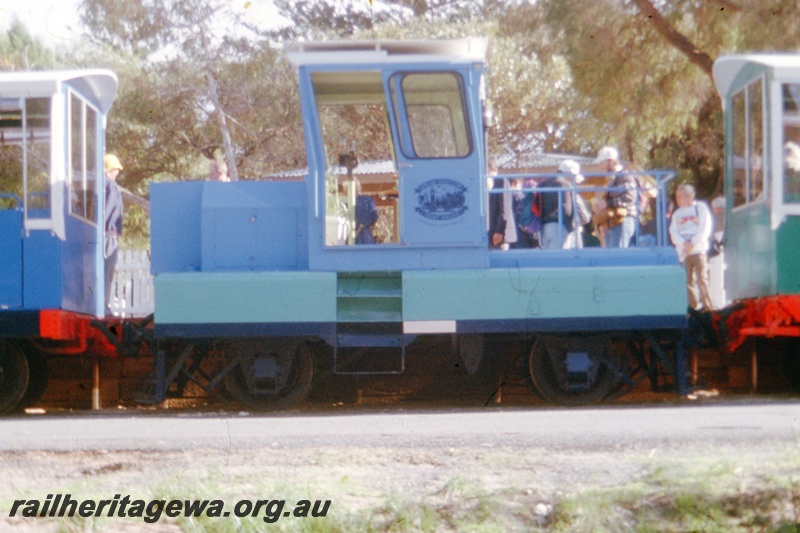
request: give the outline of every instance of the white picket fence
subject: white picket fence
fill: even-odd
[[[114,315],[120,317],[144,317],[154,312],[154,291],[153,278],[150,272],[150,261],[149,252],[145,250],[119,250],[110,301],[111,310]]]

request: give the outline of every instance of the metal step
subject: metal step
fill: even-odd
[[[337,347],[401,347],[406,343],[403,334],[377,334],[341,333],[337,335]]]

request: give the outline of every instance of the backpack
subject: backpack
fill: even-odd
[[[534,235],[540,231],[542,227],[541,216],[541,197],[540,193],[528,192],[519,203],[519,210],[518,225],[522,231],[530,235]]]

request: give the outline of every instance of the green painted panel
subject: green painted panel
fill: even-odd
[[[409,271],[403,273],[403,320],[423,320],[454,319],[459,320],[574,317],[652,316],[684,314],[687,307],[684,270],[680,265],[675,266],[605,267],[554,269],[523,268],[519,269]]]
[[[331,322],[336,320],[336,274],[329,272],[290,272],[214,273],[191,272],[158,274],[155,279],[156,322],[163,324],[244,323],[279,322]]]
[[[800,293],[800,217],[791,216],[779,227],[777,235],[777,248],[776,252],[777,262],[777,293],[788,294]]]
[[[725,274],[726,296],[732,300],[773,294],[775,290],[775,235],[770,229],[769,211],[763,203],[749,206],[728,213],[725,256],[726,270]]]

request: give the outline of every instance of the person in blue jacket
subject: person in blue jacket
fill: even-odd
[[[116,180],[121,175],[123,168],[117,156],[112,154],[107,154],[104,159],[105,185],[104,249],[105,291],[105,315],[112,315],[111,305],[112,286],[117,260],[119,241],[122,231],[123,202],[121,192]]]
[[[356,231],[355,244],[376,244],[376,240],[372,231],[373,226],[377,223],[379,216],[377,208],[374,200],[371,196],[361,194],[361,186],[360,182],[356,181],[356,187],[357,195],[356,199],[355,218]]]

